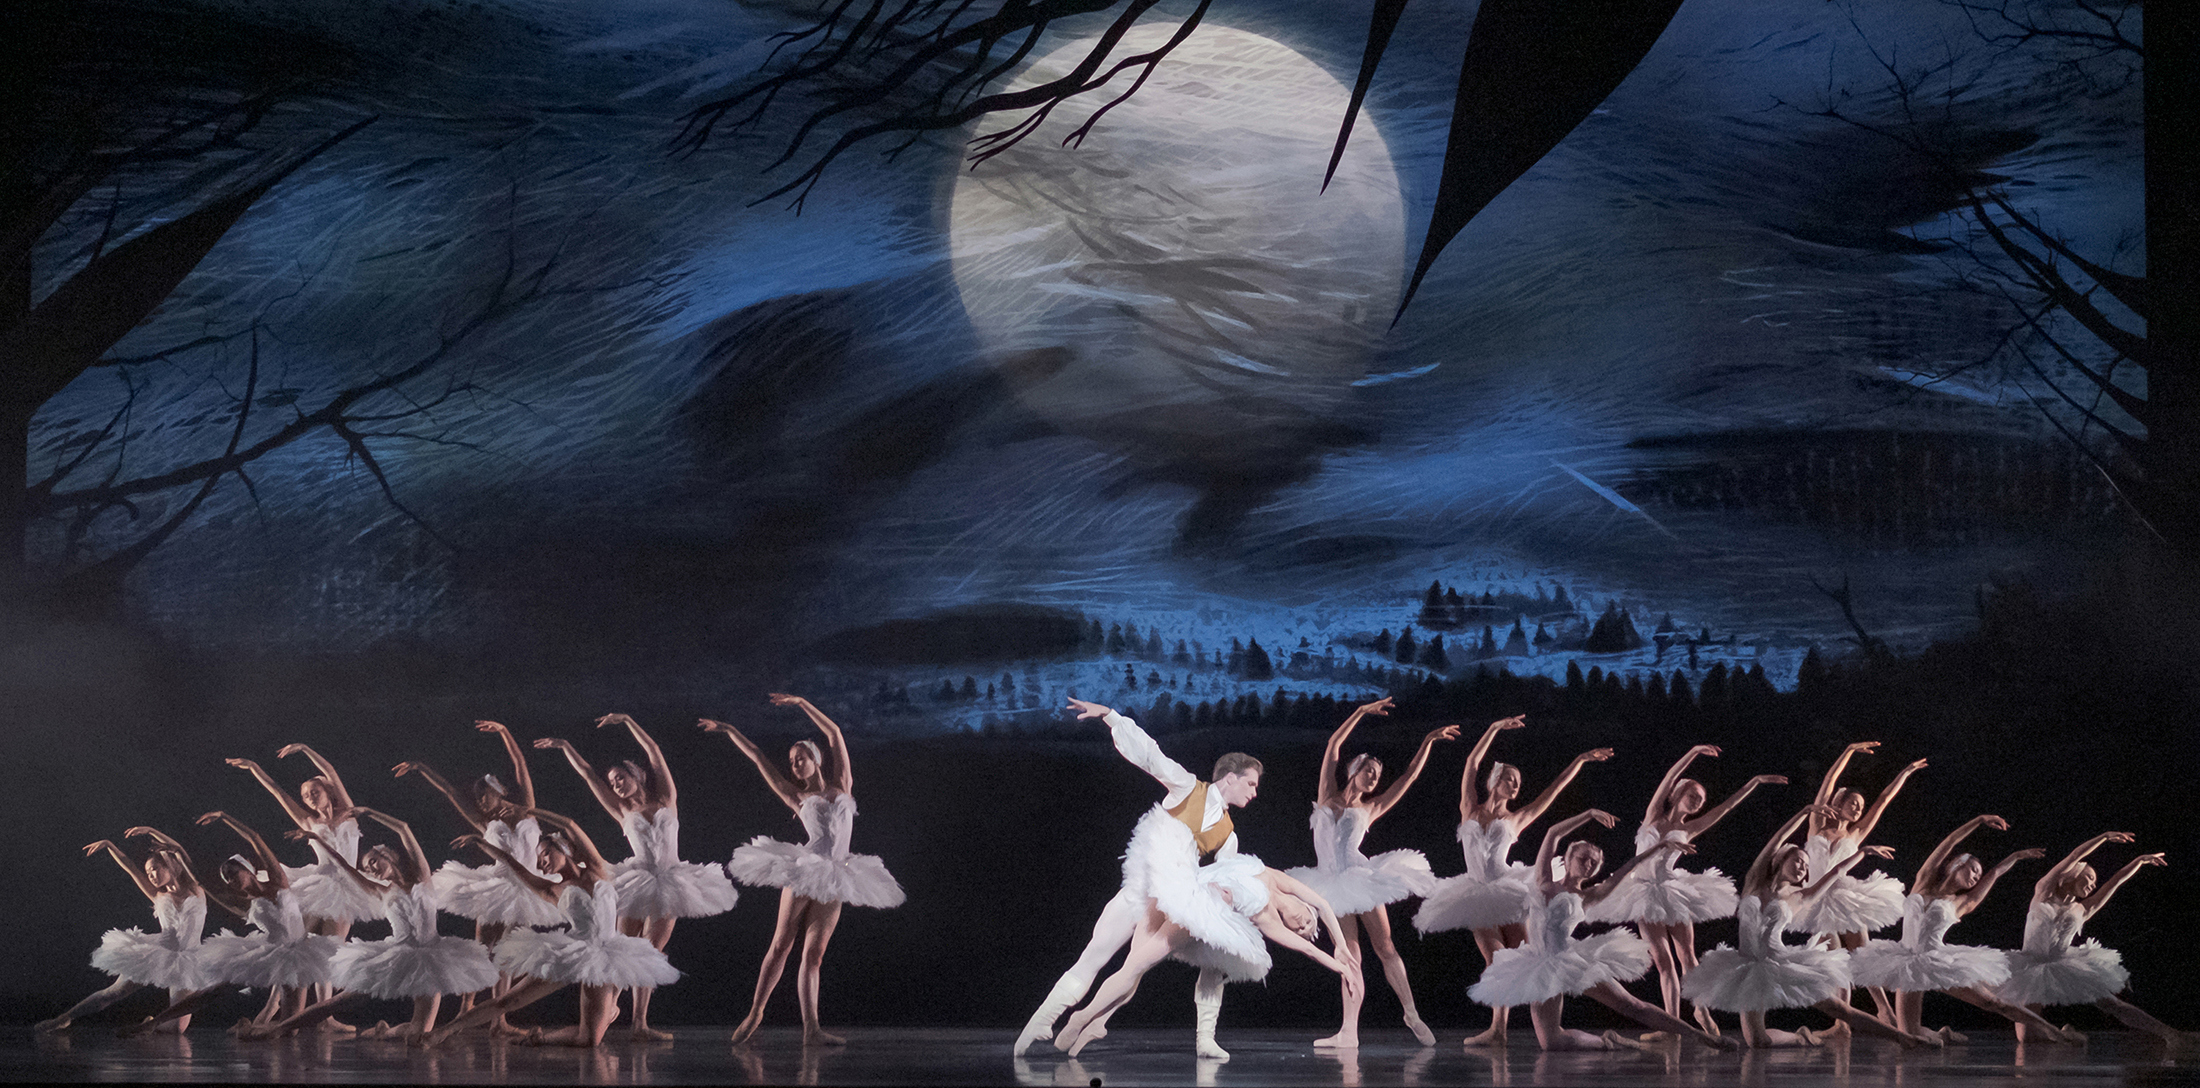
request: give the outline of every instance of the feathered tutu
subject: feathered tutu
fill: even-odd
[[[1230,973],[1233,982],[1264,978],[1272,963],[1264,938],[1249,917],[1267,903],[1266,887],[1258,878],[1264,867],[1257,857],[1242,853],[1225,856],[1206,866],[1198,865],[1198,850],[1192,831],[1158,804],[1141,817],[1123,857],[1124,888],[1140,899],[1149,899],[1170,921],[1182,927],[1203,950],[1184,949],[1176,957],[1193,963],[1193,955]]]
[[[1440,879],[1426,895],[1412,922],[1422,935],[1454,930],[1488,929],[1524,921],[1538,894],[1532,884],[1527,866],[1509,866],[1497,880],[1485,880],[1472,873]]]
[[[665,867],[655,867],[634,858],[618,863],[614,870],[624,918],[708,917],[730,910],[738,900],[738,892],[719,865],[679,860]]]
[[[1568,947],[1553,952],[1524,945],[1499,951],[1467,992],[1475,1001],[1495,1008],[1534,1004],[1555,996],[1576,995],[1605,982],[1627,982],[1644,976],[1652,964],[1649,944],[1630,930],[1616,929],[1584,939],[1567,941]]]
[[[876,908],[896,908],[905,901],[905,893],[880,859],[872,855],[854,854],[838,859],[812,852],[809,848],[760,835],[735,850],[725,869],[740,883],[756,886],[784,887],[813,900]]]
[[[355,923],[379,919],[383,915],[379,902],[346,873],[336,868],[335,862],[301,867],[284,866],[291,890],[297,894],[302,911],[308,917]]]
[[[2058,1005],[2089,1004],[2121,992],[2130,979],[2119,952],[2090,939],[2066,947],[2060,955],[2041,957],[2020,949],[2004,953],[2010,976],[1996,988],[2002,999],[2021,1005]]]
[[[185,946],[160,934],[149,934],[136,928],[122,929],[106,930],[91,958],[91,966],[127,981],[178,991],[198,990],[214,984],[215,980],[207,969],[201,945],[196,939]]]
[[[499,973],[486,948],[471,939],[440,935],[412,942],[394,937],[371,941],[350,940],[338,947],[331,958],[331,980],[339,989],[354,990],[379,998],[407,998],[437,994],[465,994],[490,989],[497,981]]]
[[[1286,872],[1325,898],[1337,915],[1358,914],[1410,897],[1426,895],[1437,885],[1427,858],[1418,850],[1401,849],[1387,852],[1334,869],[1318,867],[1295,867]]]
[[[533,890],[518,883],[501,862],[474,867],[448,860],[432,877],[436,894],[447,912],[482,923],[510,926],[551,926],[562,921],[554,906]]]
[[[1944,943],[1944,935],[1956,920],[1955,906],[1947,899],[1929,899],[1913,893],[1905,898],[1902,940],[1873,939],[1850,953],[1850,966],[1854,984],[1907,992],[1941,990],[1976,985],[1994,987],[2008,978],[2011,971],[2004,953],[1998,949]]]
[[[1869,933],[1895,924],[1901,920],[1904,891],[1900,882],[1884,873],[1872,873],[1860,878],[1844,873],[1811,904],[1797,913],[1788,926],[1788,932],[1814,934]]]
[[[1723,944],[1705,953],[1683,981],[1682,996],[1700,1006],[1732,1012],[1808,1007],[1847,990],[1852,982],[1846,953],[1814,946],[1787,945],[1779,935],[1788,915],[1786,905],[1777,903],[1769,917],[1756,896],[1742,899],[1736,915],[1742,930],[1739,949]]]
[[[324,983],[332,980],[332,959],[339,944],[328,936],[308,934],[291,941],[272,941],[265,935],[238,935],[225,932],[203,941],[205,969],[214,983],[258,988],[299,987]]]

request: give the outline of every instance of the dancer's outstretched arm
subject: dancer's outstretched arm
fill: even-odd
[[[1980,905],[2001,877],[2006,874],[2018,861],[2043,858],[2046,852],[2041,848],[2026,848],[2011,853],[1990,869],[1985,872],[1975,886],[1954,899],[1959,917],[1970,912]]]
[[[1356,726],[1367,716],[1388,716],[1393,700],[1387,697],[1357,707],[1331,735],[1325,747],[1319,772],[1316,803],[1328,807],[1333,806],[1340,788],[1336,780],[1336,769],[1340,759],[1342,746]]]
[[[418,840],[407,822],[371,808],[359,807],[357,813],[384,825],[398,835],[407,860],[417,881],[429,879],[433,871]]]
[[[393,767],[393,776],[401,778],[409,774],[417,774],[445,797],[466,823],[478,833],[486,833],[487,817],[475,804],[473,800],[459,790],[442,775],[424,761],[403,761]]]
[[[623,815],[624,803],[609,786],[601,774],[584,759],[569,741],[553,737],[541,737],[532,742],[537,749],[555,749],[561,752],[607,813],[617,820]]]
[[[165,833],[149,826],[139,825],[125,830],[125,837],[143,837],[149,839],[157,850],[164,850],[175,855],[182,866],[184,874],[196,884],[195,867],[190,852],[177,840]]]
[[[800,799],[799,786],[790,779],[768,760],[754,743],[731,724],[711,719],[699,719],[698,725],[706,732],[719,733],[728,737],[756,768],[774,794],[791,809],[799,810]]]
[[[2009,827],[2005,820],[1995,815],[1982,815],[1965,822],[1945,837],[1921,864],[1910,891],[1926,895],[1939,895],[1943,864],[1961,842],[1982,826],[2005,832]]]
[[[577,852],[576,860],[600,878],[611,871],[611,865],[600,853],[592,838],[574,821],[563,815],[539,809],[530,809],[524,815],[535,816],[540,824],[551,826],[563,833]]]
[[[229,765],[246,771],[254,777],[270,795],[274,797],[299,829],[306,829],[319,820],[317,816],[300,801],[279,785],[256,761],[246,758],[229,758],[224,761]]]
[[[1274,942],[1302,953],[1342,977],[1349,994],[1357,995],[1363,983],[1359,961],[1343,932],[1340,920],[1327,900],[1312,889],[1284,873],[1271,869],[1267,873],[1272,890],[1296,896],[1314,908],[1331,938],[1336,954],[1326,952],[1283,924],[1275,910],[1264,910],[1254,917],[1257,927]]]
[[[334,817],[339,820],[348,815],[354,815],[355,805],[339,774],[331,763],[308,745],[301,743],[290,743],[278,751],[278,758],[286,758],[294,754],[303,754],[314,764],[328,784],[333,795],[332,802]]]
[[[625,725],[645,754],[652,777],[658,785],[658,796],[645,799],[677,811],[677,792],[675,783],[659,745],[631,716],[623,713],[612,713],[600,717],[595,724],[600,728],[606,724],[617,723]]]
[[[533,808],[535,804],[534,788],[524,748],[513,733],[504,725],[495,721],[477,720],[474,724],[478,731],[496,734],[502,742],[512,766],[512,787],[508,797],[520,808]]]
[[[269,874],[268,883],[279,889],[288,887],[290,882],[285,869],[264,838],[254,829],[224,811],[216,810],[201,815],[195,822],[202,827],[219,821],[243,838],[251,849],[259,867]]]
[[[2074,849],[2052,867],[2035,882],[2033,897],[2035,901],[2048,898],[2055,893],[2066,876],[2094,852],[2107,843],[2132,843],[2136,837],[2127,832],[2106,832],[2089,839]]]
[[[2147,866],[2167,866],[2165,853],[2156,852],[2138,856],[2127,862],[2098,887],[2093,893],[2081,901],[2088,918],[2103,907],[2112,895],[2141,868]]]
[[[1616,817],[1599,809],[1588,809],[1553,825],[1546,833],[1538,850],[1534,868],[1534,875],[1543,894],[1548,896],[1561,890],[1560,884],[1551,877],[1551,862],[1557,855],[1557,847],[1560,841],[1587,822],[1594,820],[1606,828],[1615,827]]]
[[[1671,765],[1653,792],[1646,807],[1643,822],[1650,823],[1655,821],[1662,815],[1667,803],[1669,794],[1686,769],[1696,758],[1703,756],[1718,757],[1721,749],[1716,745],[1699,744],[1692,747]]]
[[[1476,783],[1480,775],[1481,765],[1498,734],[1507,730],[1525,728],[1524,714],[1493,721],[1471,749],[1462,772],[1460,788],[1460,814],[1461,824],[1471,820],[1480,806]]]
[[[1610,748],[1599,748],[1577,755],[1561,773],[1531,804],[1512,813],[1517,828],[1525,828],[1539,819],[1588,762],[1600,762],[1610,760],[1615,752]],[[1613,824],[1606,823],[1607,828]]]
[[[1805,806],[1789,817],[1769,839],[1746,871],[1740,887],[1743,894],[1763,897],[1775,887],[1773,860],[1787,841],[1804,822],[1818,814],[1819,805],[1811,804]]]
[[[148,837],[153,843],[155,853],[163,852],[171,854],[181,871],[184,886],[205,895],[216,904],[240,918],[244,918],[250,903],[219,884],[208,885],[198,880],[189,851],[178,841],[165,833],[151,827],[142,825],[125,830],[126,837]]]
[[[1877,798],[1850,832],[1859,841],[1870,836],[1891,802],[1901,790],[1911,776],[1928,766],[1928,760],[1921,758],[1905,766],[1882,790]]]
[[[479,849],[494,861],[503,862],[513,878],[543,898],[554,902],[563,885],[535,874],[530,867],[501,847],[478,834],[464,834],[453,839],[451,845],[455,850],[471,846]]]
[[[1789,780],[1785,775],[1763,774],[1754,776],[1720,803],[1679,825],[1693,837],[1702,834],[1728,815],[1737,805],[1758,787],[1764,785],[1786,785]]]
[[[1102,719],[1110,730],[1112,739],[1119,753],[1165,786],[1167,792],[1162,805],[1172,807],[1185,799],[1198,784],[1198,779],[1181,765],[1161,752],[1158,744],[1129,718],[1104,705],[1071,698],[1067,704],[1078,711],[1077,720]]]
[[[362,871],[333,845],[317,832],[305,829],[294,829],[283,834],[285,838],[292,841],[319,843],[327,854],[352,881],[372,899],[378,899],[391,887]]]
[[[1831,807],[1840,779],[1853,757],[1874,752],[1883,743],[1878,741],[1850,742],[1828,768],[1819,785],[1813,804],[1827,807],[1826,814],[1813,815],[1810,822],[1810,833],[1829,838],[1833,835],[1829,825],[1838,820]]]
[[[1414,756],[1403,773],[1396,777],[1391,786],[1370,804],[1370,822],[1380,817],[1397,804],[1424,769],[1433,746],[1438,740],[1454,740],[1460,735],[1457,725],[1446,725],[1425,735]]]
[[[1867,857],[1885,860],[1894,857],[1893,847],[1875,844],[1862,847],[1829,868],[1825,875],[1799,892],[1800,901],[1807,906],[1832,888],[1838,878],[1846,874]]]
[[[131,879],[148,900],[157,900],[160,892],[142,870],[141,866],[135,863],[111,840],[103,839],[82,847],[84,856],[91,857],[104,850]]]
[[[853,793],[852,763],[842,730],[833,720],[805,698],[783,693],[772,693],[769,698],[774,705],[795,707],[801,710],[824,736],[826,750],[835,757],[834,788],[842,793]]]
[[[1607,876],[1596,884],[1583,888],[1580,893],[1585,906],[1595,904],[1612,894],[1635,868],[1650,861],[1660,850],[1683,854],[1692,854],[1696,852],[1695,844],[1672,839],[1662,839],[1649,849],[1635,854],[1610,871]]]

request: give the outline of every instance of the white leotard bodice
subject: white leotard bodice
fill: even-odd
[[[527,871],[537,876],[547,876],[537,868],[540,840],[540,825],[534,817],[522,817],[516,824],[508,824],[502,820],[491,820],[486,826],[483,837],[518,860]]]
[[[644,816],[639,809],[629,810],[620,818],[621,828],[630,846],[635,861],[650,868],[667,868],[679,862],[679,821],[676,811],[669,805],[657,809],[653,816]]]
[[[1765,959],[1785,944],[1781,935],[1793,916],[1792,908],[1785,900],[1777,898],[1768,901],[1746,894],[1739,899],[1736,916],[1738,924],[1738,948],[1744,955],[1754,959]]]
[[[154,897],[153,908],[161,942],[168,947],[179,949],[192,947],[198,944],[203,934],[207,909],[205,896],[201,895],[182,896],[164,893]]]
[[[1924,951],[1942,947],[1945,943],[1945,935],[1958,919],[1955,903],[1951,898],[1928,898],[1913,892],[1904,898],[1902,925],[1903,943],[1914,950]]]
[[[853,821],[857,812],[857,806],[852,794],[842,792],[828,798],[825,794],[811,794],[803,797],[798,806],[798,816],[808,836],[806,847],[811,853],[843,861],[849,855]]]
[[[305,922],[296,894],[288,888],[281,888],[274,897],[255,897],[247,907],[246,921],[261,931],[269,942],[277,944],[293,943],[305,936]]]
[[[1571,891],[1563,891],[1550,896],[1540,907],[1532,909],[1528,927],[1528,943],[1541,952],[1555,952],[1565,949],[1574,932],[1585,918],[1586,909],[1579,894]]]
[[[2032,903],[2028,909],[2024,927],[2022,948],[2027,953],[2043,959],[2056,957],[2066,952],[2079,936],[2086,919],[2084,907],[2078,901],[2057,902],[2039,900]]]
[[[355,818],[347,818],[332,825],[319,823],[312,824],[309,829],[329,844],[334,846],[345,862],[357,865],[361,840],[361,831]],[[336,864],[322,841],[309,839],[308,842],[321,866],[332,870]]]
[[[1807,836],[1804,846],[1804,852],[1811,881],[1815,881],[1840,863],[1858,852],[1860,844],[1849,836],[1834,840],[1814,834]]]
[[[592,890],[584,891],[577,885],[568,885],[560,892],[558,906],[568,922],[570,935],[578,940],[595,941],[602,934],[616,931],[618,916],[618,903],[614,881],[606,879],[597,881]]]
[[[420,881],[407,890],[392,886],[383,893],[382,902],[385,916],[389,923],[395,940],[406,943],[419,944],[431,941],[437,937],[437,906],[430,881]]]
[[[1337,870],[1369,861],[1359,848],[1371,824],[1368,810],[1359,806],[1348,806],[1340,814],[1328,806],[1317,803],[1310,818],[1318,869]]]
[[[1648,822],[1639,825],[1634,835],[1635,853],[1639,855],[1654,848],[1662,841],[1689,842],[1693,836],[1684,828],[1676,827],[1661,834]],[[1632,871],[1645,881],[1661,881],[1670,877],[1680,853],[1669,850],[1659,850],[1652,858]]]
[[[1507,867],[1507,858],[1518,838],[1517,828],[1510,819],[1498,819],[1488,824],[1468,820],[1459,825],[1458,836],[1462,846],[1467,873],[1483,881],[1496,880]]]

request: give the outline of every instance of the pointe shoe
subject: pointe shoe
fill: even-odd
[[[1945,1026],[1936,1032],[1946,1044],[1968,1044],[1968,1036],[1956,1031],[1950,1027]]]
[[[1436,1041],[1434,1033],[1418,1015],[1413,1013],[1407,1013],[1404,1019],[1406,1024],[1421,1046],[1426,1047],[1434,1046]]]
[[[1229,1052],[1219,1046],[1215,1039],[1221,1003],[1221,995],[1217,993],[1212,995],[1195,994],[1195,1056],[1202,1058],[1226,1060],[1230,1057]]]

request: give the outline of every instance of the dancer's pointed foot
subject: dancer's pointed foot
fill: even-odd
[[[1416,1013],[1409,1012],[1404,1016],[1404,1021],[1421,1046],[1426,1047],[1434,1046],[1436,1042],[1435,1034]]]
[[[544,1030],[534,1027],[512,1041],[516,1045],[538,1047],[548,1045]]]
[[[730,1038],[731,1042],[737,1045],[746,1043],[753,1038],[760,1026],[760,1019],[752,1017],[741,1022],[732,1032]]]
[[[815,1046],[844,1046],[848,1044],[845,1037],[827,1032],[818,1027],[806,1028],[802,1038],[802,1045],[806,1047]]]
[[[1967,1035],[1956,1031],[1950,1027],[1943,1026],[1937,1033],[1945,1043],[1954,1044],[1967,1044],[1969,1040]]]
[[[1506,1042],[1506,1032],[1493,1024],[1483,1032],[1463,1039],[1462,1045],[1469,1048],[1490,1047],[1504,1047]]]
[[[1637,1040],[1647,1043],[1660,1043],[1674,1040],[1676,1036],[1669,1032],[1661,1031],[1649,1031],[1640,1033],[1636,1036]]]
[[[1802,1046],[1809,1047],[1820,1047],[1824,1045],[1824,1037],[1808,1026],[1798,1027],[1794,1033]]]
[[[1852,1039],[1853,1030],[1847,1021],[1837,1021],[1829,1028],[1815,1030],[1813,1034],[1819,1040],[1821,1045],[1844,1043]]]
[[[2163,1037],[2166,1045],[2168,1054],[2174,1056],[2189,1056],[2200,1055],[2200,1032],[2188,1031],[2174,1031]]]
[[[2087,1041],[2087,1036],[2066,1024],[2058,1027],[2058,1038],[2054,1041],[2070,1045],[2085,1045]]]
[[[1036,1013],[1027,1023],[1015,1042],[1012,1051],[1012,1056],[1022,1056],[1036,1042],[1052,1040],[1053,1036],[1053,1023],[1041,1021],[1041,1013]]]
[[[630,1038],[636,1041],[659,1042],[666,1042],[673,1041],[675,1037],[672,1033],[646,1026],[635,1026],[630,1029]]]
[[[1628,1039],[1615,1030],[1606,1030],[1599,1038],[1603,1041],[1603,1049],[1631,1049],[1643,1051],[1655,1050],[1654,1046],[1635,1040]]]
[[[1341,1031],[1334,1035],[1315,1040],[1311,1045],[1316,1048],[1357,1049],[1359,1045],[1356,1030],[1351,1032]]]
[[[1709,1009],[1697,1005],[1693,1010],[1693,1017],[1696,1023],[1708,1034],[1716,1036],[1722,1034],[1719,1025]]]
[[[1086,1027],[1066,1043],[1059,1035],[1052,1043],[1071,1058],[1077,1057],[1085,1047],[1107,1035],[1106,1028],[1094,1022]]]

